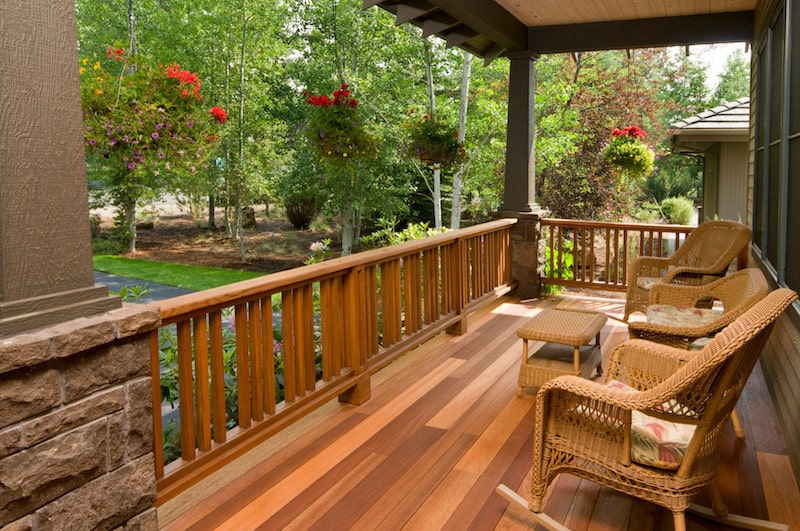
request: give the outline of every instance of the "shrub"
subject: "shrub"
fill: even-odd
[[[661,202],[661,208],[662,213],[667,222],[672,224],[687,225],[691,222],[692,217],[694,213],[694,205],[690,199],[683,197],[670,197]]]

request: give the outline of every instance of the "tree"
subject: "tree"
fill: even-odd
[[[728,56],[725,66],[719,77],[719,81],[713,93],[710,103],[712,107],[720,105],[749,95],[750,83],[750,68],[741,50],[736,50]]]

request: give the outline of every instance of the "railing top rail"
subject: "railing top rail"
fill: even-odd
[[[556,225],[565,225],[575,227],[587,227],[608,226],[613,228],[637,231],[670,232],[685,232],[693,230],[695,226],[686,225],[662,224],[629,223],[623,222],[597,221],[577,220],[553,218],[543,218],[540,224],[549,226]]]
[[[355,254],[247,280],[232,284],[168,299],[154,303],[161,309],[162,322],[174,322],[176,317],[191,314],[198,311],[229,306],[268,293],[277,293],[293,286],[333,276],[354,268],[374,265],[453,242],[465,238],[502,229],[513,225],[518,221],[514,218],[505,218],[470,227],[400,244]]]

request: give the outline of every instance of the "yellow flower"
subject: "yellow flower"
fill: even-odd
[[[95,89],[95,94],[102,94],[102,90],[98,88]]]
[[[84,67],[80,67],[79,70],[79,72],[81,75],[85,73],[86,69]]]
[[[347,157],[347,153],[345,153],[347,152],[343,153],[343,157],[346,158]]]
[[[101,66],[100,62],[98,60],[93,66],[93,70],[98,70]]]
[[[96,82],[99,83],[103,83],[104,79],[102,77],[98,76],[97,78],[96,76]]]
[[[82,64],[85,65],[88,63],[88,58],[84,58],[83,60],[82,58]]]

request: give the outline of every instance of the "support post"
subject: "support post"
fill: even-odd
[[[539,56],[532,52],[510,53],[510,70],[507,133],[507,141],[504,196],[501,211],[536,212],[541,210],[536,201],[535,170],[535,118],[534,103],[535,81],[535,61]]]
[[[75,3],[40,0],[5,0],[0,7],[0,76],[4,80],[0,87],[0,105],[4,110],[4,119],[0,121],[0,135],[3,139],[0,156],[3,162],[0,172],[0,337],[121,307],[119,298],[109,296],[106,286],[94,286],[78,65]]]

